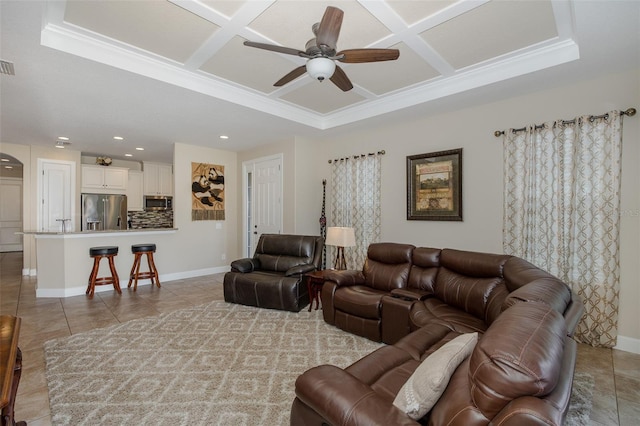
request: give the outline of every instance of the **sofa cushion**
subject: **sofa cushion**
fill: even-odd
[[[502,311],[519,302],[539,302],[544,303],[550,306],[560,313],[563,314],[572,300],[571,292],[566,284],[556,278],[551,277],[547,278],[539,278],[525,285],[510,293],[505,299],[502,306]]]
[[[286,277],[282,274],[257,271],[247,274],[236,272],[228,272],[224,277],[223,288],[225,301],[244,305],[297,312],[309,303],[309,297],[306,286],[300,286],[300,277]]]
[[[343,287],[336,291],[333,302],[335,309],[342,311],[354,316],[370,319],[380,319],[381,311],[381,300],[386,292],[363,286],[353,286]]]
[[[282,255],[289,256],[307,258],[307,262],[311,262],[314,255],[317,240],[316,236],[295,235],[277,234],[262,234],[257,244],[255,253]]]
[[[460,274],[479,278],[502,277],[505,264],[512,256],[495,254],[474,252],[449,249],[443,249],[440,254],[440,266],[443,266]]]
[[[374,289],[388,292],[393,289],[406,287],[411,263],[411,258],[414,245],[391,243],[376,243],[369,246],[367,254],[367,258],[363,267],[363,273],[366,285]]]
[[[507,281],[509,291],[511,292],[535,280],[542,278],[555,278],[553,275],[523,259],[515,256],[513,256],[504,264],[504,276]]]
[[[472,315],[481,320],[485,321],[486,317],[487,306],[492,302],[494,294],[502,294],[500,287],[505,287],[504,280],[500,277],[480,277],[465,275],[449,269],[445,267],[441,267],[438,273],[435,289],[435,296],[442,301],[451,306],[459,309]]]
[[[533,302],[515,304],[504,311],[495,321],[480,340],[470,358],[469,367],[469,376],[471,397],[477,407],[490,420],[513,399],[523,396],[543,397],[554,389],[559,379],[562,362],[566,332],[566,326],[562,315],[546,304]]]
[[[320,262],[322,242],[316,236],[273,234],[262,234],[259,240],[253,258],[259,260],[260,264],[260,269],[265,270],[279,272],[284,272],[296,266],[307,264],[314,264],[317,268]]]
[[[448,304],[436,298],[429,298],[423,301],[415,303],[411,308],[410,313],[410,328],[415,329],[434,324],[441,324],[458,333],[484,332],[489,325],[481,319],[462,310]]]
[[[440,249],[420,247],[414,249],[412,255],[412,265],[409,274],[407,288],[433,293],[434,287],[439,265]]]
[[[444,344],[460,334],[452,332],[445,326],[435,324],[416,331],[405,337],[394,345],[385,346],[371,353],[349,366],[346,371],[364,383],[368,385],[377,393],[385,397],[391,402],[404,384],[424,359]]]
[[[261,264],[260,269],[268,271],[283,272],[283,273],[291,268],[302,265],[309,264],[306,258],[282,255],[262,254],[256,253],[254,257]]]
[[[394,405],[416,420],[422,418],[433,406],[438,400],[446,388],[452,374],[464,359],[471,354],[478,340],[478,333],[467,333],[459,336],[444,345],[430,355],[422,362],[400,390],[393,402]]]
[[[390,401],[392,401],[402,386],[415,370],[420,362],[413,357],[408,353],[400,348],[390,345],[378,349],[357,361],[353,364],[344,370],[369,386],[377,393]]]

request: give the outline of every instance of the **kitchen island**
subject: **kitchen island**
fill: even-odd
[[[93,263],[89,255],[89,248],[99,246],[119,246],[119,254],[114,258],[122,289],[126,289],[134,257],[131,251],[131,244],[155,243],[157,248],[154,258],[160,274],[160,281],[172,279],[170,270],[163,269],[163,265],[171,265],[171,257],[176,255],[171,249],[174,241],[177,228],[155,228],[153,229],[141,229],[71,232],[22,232],[28,235],[34,235],[36,240],[37,272],[37,282],[36,297],[67,297],[85,294]],[[99,277],[108,274],[108,264],[103,261],[100,266]],[[101,286],[96,288],[96,292],[114,291],[113,286]],[[148,280],[143,280],[139,285],[149,284]],[[147,265],[143,261],[143,268]]]

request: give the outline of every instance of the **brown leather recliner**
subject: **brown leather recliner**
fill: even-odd
[[[513,256],[446,249],[414,248],[411,252],[410,272],[405,286],[392,289],[381,298],[381,334],[383,342],[391,344],[371,353],[344,369],[329,365],[318,366],[305,372],[296,381],[296,394],[291,413],[291,425],[399,425],[412,424],[481,426],[486,425],[561,425],[567,413],[578,346],[571,336],[585,309],[580,298],[562,281],[522,259]],[[396,395],[422,362],[432,362],[429,356],[458,335],[477,332],[479,341],[470,356],[455,369],[443,393],[428,412],[416,422],[393,404]],[[326,282],[323,297],[324,310],[339,313],[339,308],[329,304],[343,287],[358,281],[358,274],[344,272],[339,274],[342,282]],[[355,293],[350,303],[357,305]]]
[[[303,281],[303,275],[308,272],[314,271],[320,268],[324,239],[319,236],[312,236],[277,234],[262,234],[259,240],[253,257],[236,260],[231,263],[231,271],[225,274],[223,284],[225,301],[249,306],[298,312],[309,303],[309,296],[307,287]]]
[[[369,246],[365,263],[362,271],[349,270],[345,271],[325,271],[325,281],[321,294],[324,320],[328,323],[351,333],[365,337],[375,341],[381,341],[382,337],[381,317],[383,296],[388,295],[394,289],[401,289],[406,287],[411,265],[411,258],[414,246],[408,244],[386,243],[376,243]]]

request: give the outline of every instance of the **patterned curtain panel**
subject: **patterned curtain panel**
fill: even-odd
[[[622,120],[619,112],[613,111],[602,118],[578,117],[573,124],[562,121],[529,127],[524,131],[509,130],[504,136],[504,209],[503,244],[504,252],[524,258],[568,283],[573,290],[582,297],[586,312],[575,333],[576,340],[595,346],[613,347],[616,343],[617,332],[619,289],[619,229],[621,169],[621,134]]]
[[[331,226],[337,226],[354,227],[356,247],[345,248],[345,255],[348,269],[361,270],[364,263],[369,244],[380,241],[380,216],[381,160],[379,154],[338,160],[332,163],[332,177],[330,213]],[[331,265],[336,253],[336,248],[332,248],[327,263]]]

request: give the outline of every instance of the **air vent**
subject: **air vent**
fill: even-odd
[[[13,75],[15,75],[14,66],[13,62],[9,62],[4,60],[0,60],[0,74]]]

